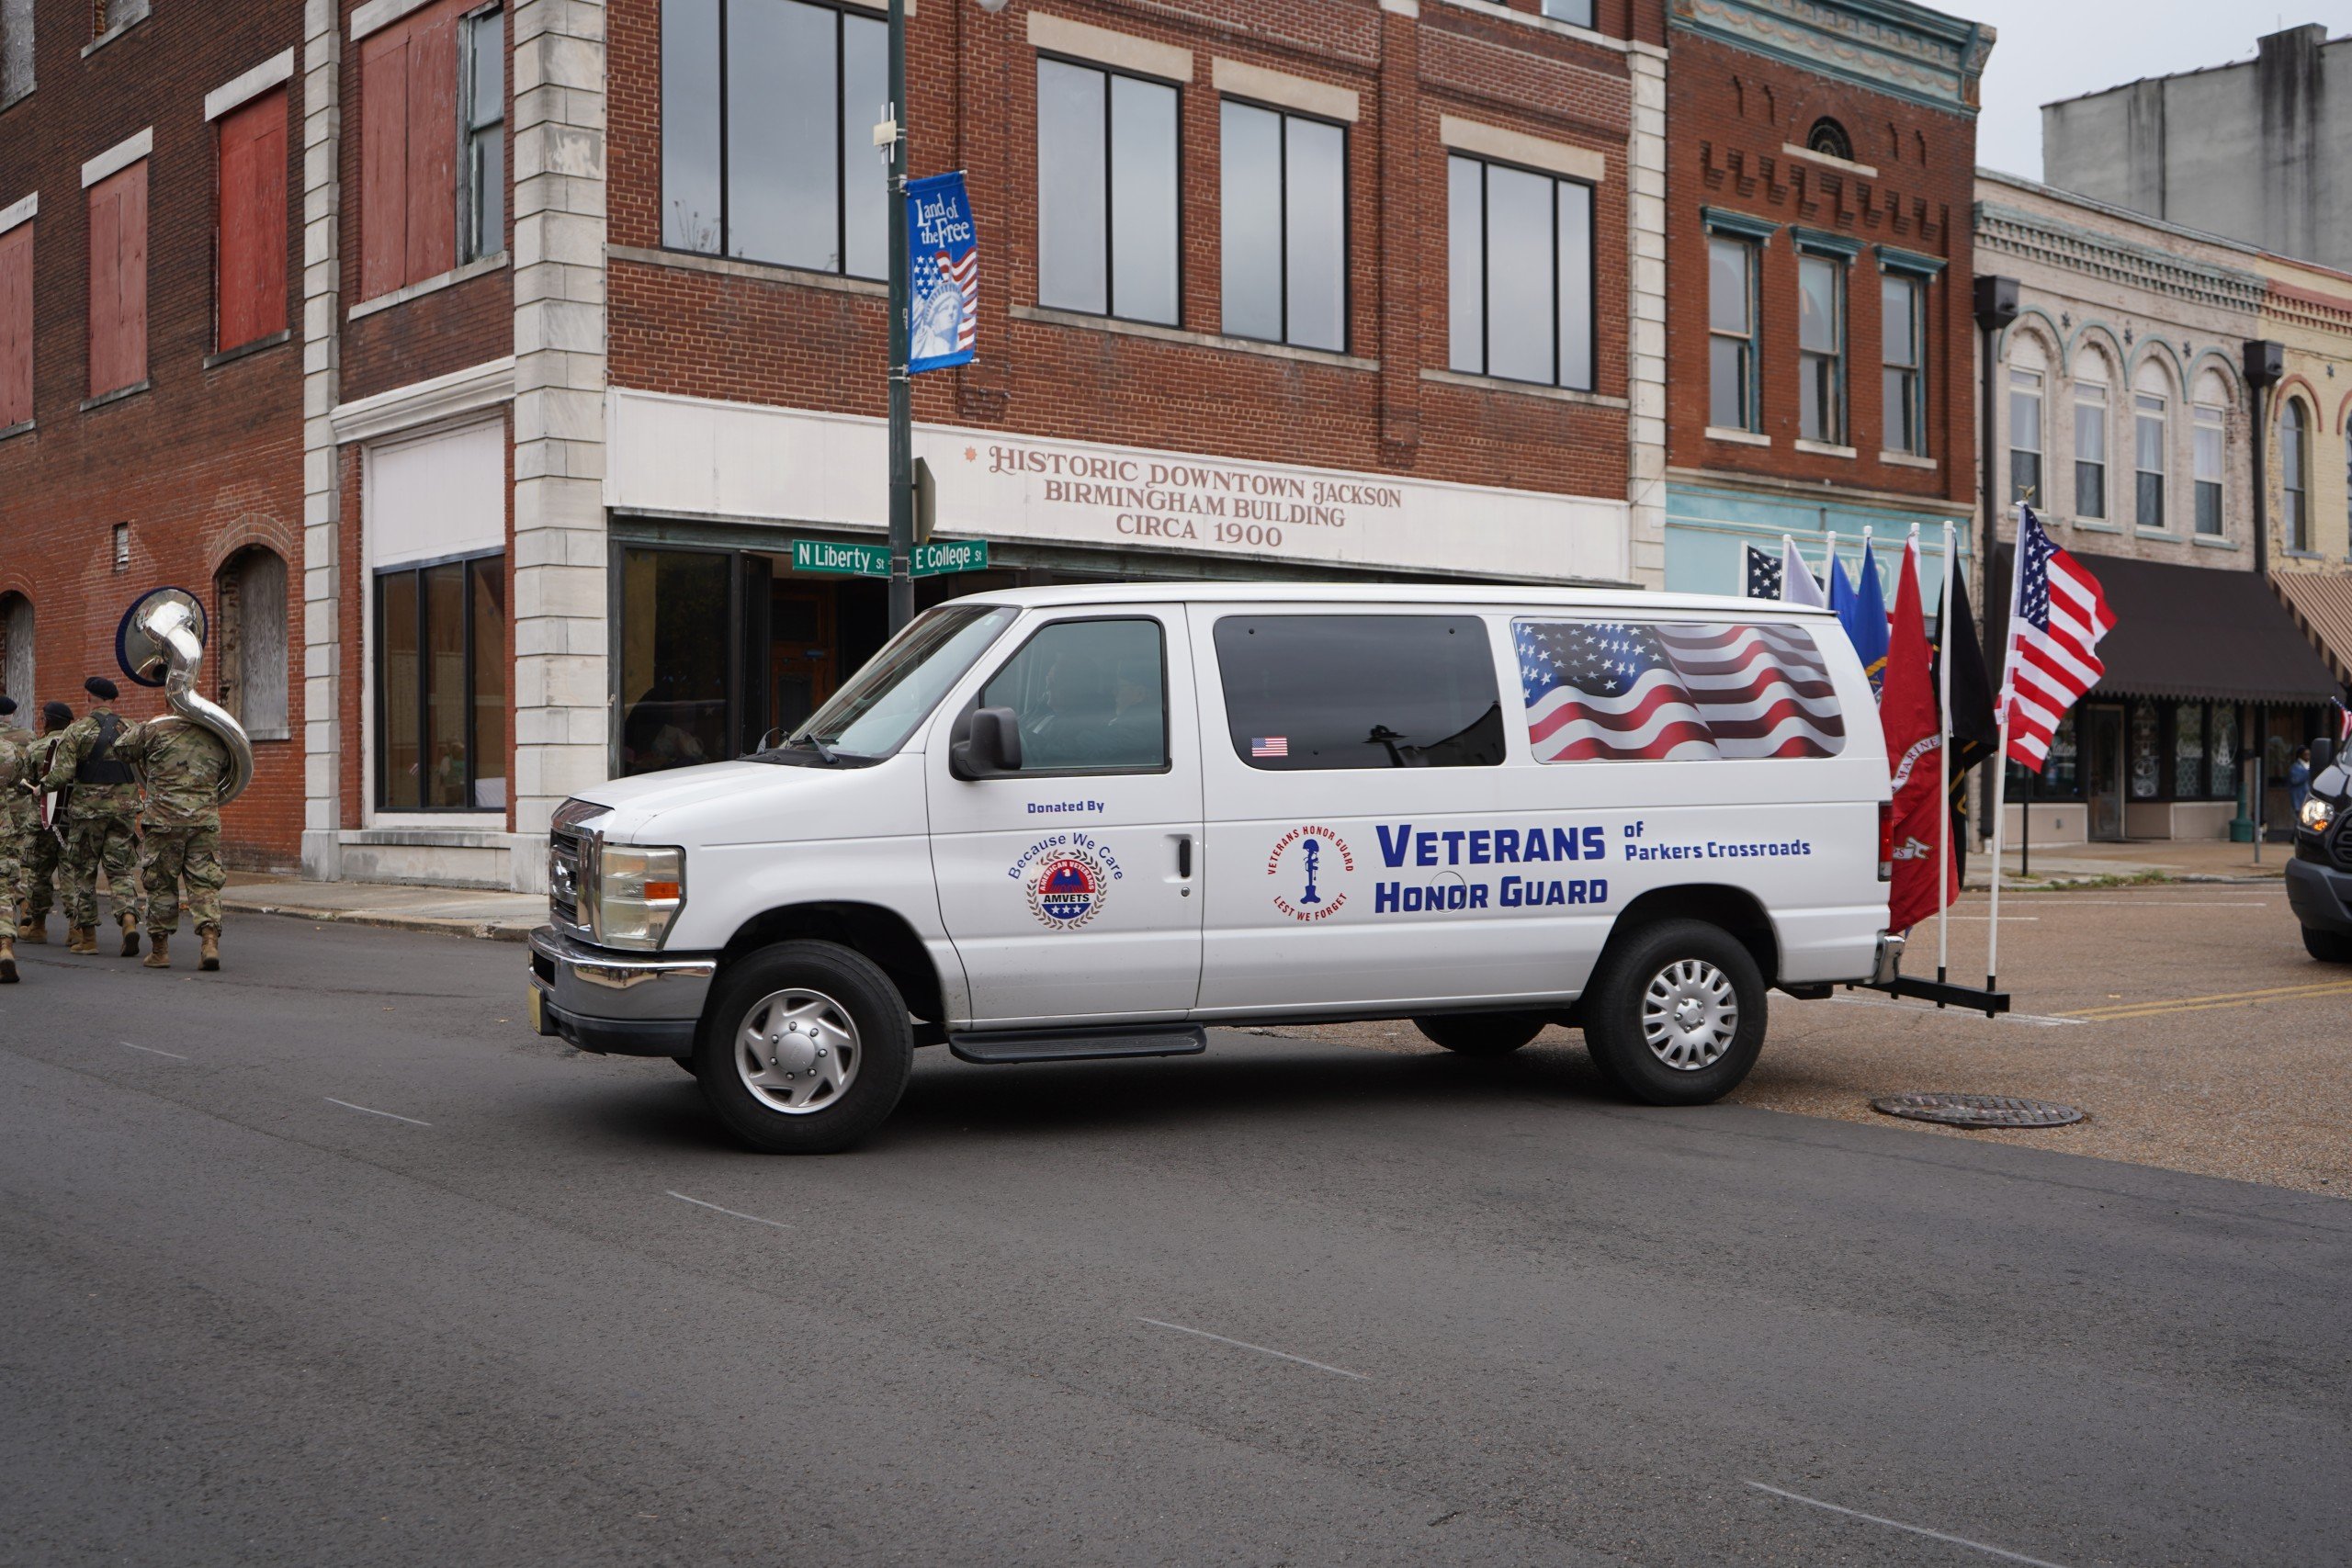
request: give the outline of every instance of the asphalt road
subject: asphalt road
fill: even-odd
[[[674,1066],[583,1058],[524,1032],[519,948],[254,918],[235,924],[220,976],[30,950],[28,984],[0,994],[0,1558],[13,1563],[2327,1563],[2352,1552],[2352,1208],[2335,1197],[1738,1106],[1662,1112],[1604,1100],[1573,1050],[1494,1064],[1221,1034],[1203,1058],[979,1069],[927,1051],[899,1116],[864,1150],[826,1160],[758,1159],[727,1145]]]

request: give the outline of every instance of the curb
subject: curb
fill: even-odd
[[[458,918],[402,915],[380,911],[328,909],[223,898],[223,909],[238,913],[284,917],[318,923],[336,923],[379,929],[413,931],[464,938],[521,943],[526,941],[530,927],[502,921],[475,921]]]

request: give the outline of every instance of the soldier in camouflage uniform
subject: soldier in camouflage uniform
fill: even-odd
[[[188,912],[201,944],[199,969],[218,971],[224,872],[219,855],[219,794],[233,765],[228,749],[213,732],[176,716],[167,716],[133,727],[115,744],[115,754],[136,766],[145,784],[145,805],[141,816],[144,845],[143,869],[150,946],[145,967],[169,968],[168,944],[180,921],[180,884],[185,880]]]
[[[71,708],[63,702],[51,701],[42,706],[43,735],[27,744],[30,766],[21,862],[24,885],[24,910],[17,921],[19,940],[33,944],[47,943],[46,919],[55,898],[54,886],[63,848],[60,832],[44,823],[41,817],[40,782],[45,777],[56,740],[74,719]]]
[[[121,956],[135,956],[139,950],[136,901],[137,849],[133,822],[140,805],[139,786],[129,764],[111,753],[129,726],[110,705],[119,694],[111,680],[94,676],[84,684],[96,704],[59,737],[42,786],[45,792],[71,788],[66,849],[62,862],[71,953],[96,953],[96,874],[103,863],[110,886],[110,898],[122,933]]]
[[[13,699],[0,694],[0,984],[17,984],[18,974],[14,947],[17,903],[22,891],[20,855],[22,819],[18,800],[31,798],[24,787],[29,765],[26,746],[34,737],[7,722],[17,706]]]

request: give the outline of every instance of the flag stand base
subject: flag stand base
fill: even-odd
[[[1941,1007],[1955,1007],[1984,1013],[1988,1018],[2012,1010],[2009,993],[1898,975],[1884,982],[1865,984],[1857,988],[1876,990],[1891,996],[1933,1002]]]

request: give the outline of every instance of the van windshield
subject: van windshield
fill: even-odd
[[[1017,611],[1004,606],[951,605],[933,609],[913,621],[870,660],[786,742],[786,746],[861,760],[888,756],[900,746],[1016,616]]]

